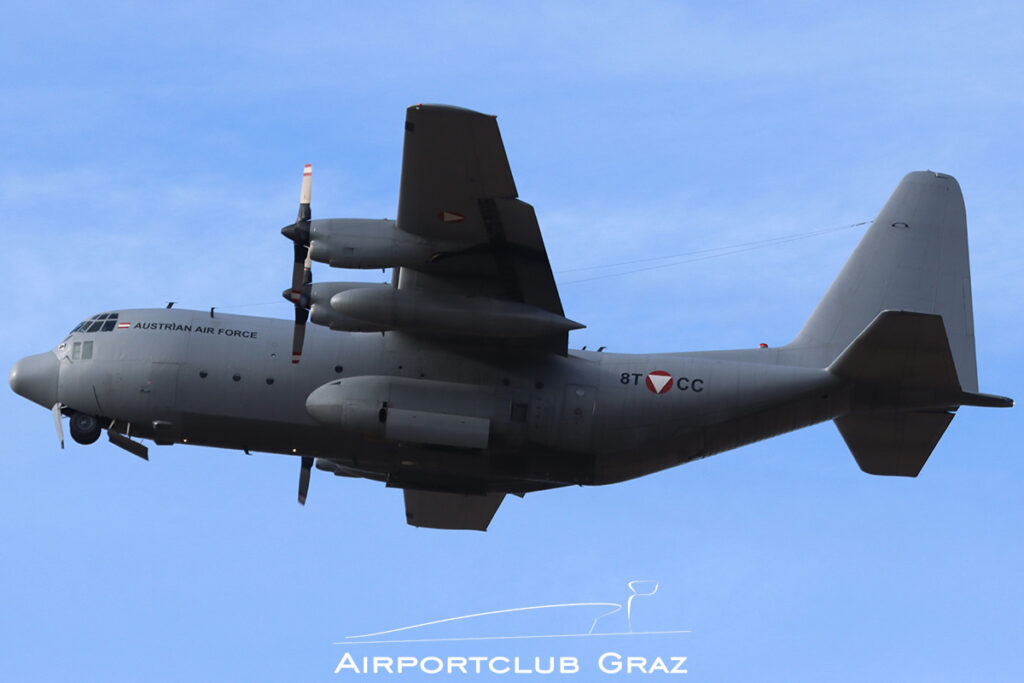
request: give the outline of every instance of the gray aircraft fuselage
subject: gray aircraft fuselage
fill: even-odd
[[[336,333],[312,327],[301,364],[290,363],[291,321],[175,309],[118,310],[123,329],[71,334],[55,351],[54,393],[37,397],[41,406],[59,402],[73,410],[118,421],[125,432],[161,443],[182,443],[325,458],[343,465],[342,473],[439,490],[522,492],[568,484],[606,484],[639,476],[831,418],[847,409],[849,402],[841,380],[822,368],[785,366],[787,352],[774,349],[640,355],[571,351],[567,356],[469,344],[461,348],[395,333]],[[481,387],[492,429],[486,450],[391,444],[320,424],[307,412],[307,397],[322,384],[354,376],[381,376],[431,380]],[[75,342],[93,341],[90,360],[71,360]]]

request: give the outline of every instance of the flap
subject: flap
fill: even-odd
[[[464,529],[486,531],[490,522],[505,496],[503,493],[492,493],[481,495],[436,492],[404,489],[407,523],[413,526],[441,529]]]

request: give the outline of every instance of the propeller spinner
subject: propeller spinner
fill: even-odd
[[[310,288],[312,280],[309,241],[309,232],[311,213],[310,205],[312,172],[312,165],[307,163],[304,167],[298,214],[295,223],[282,229],[281,233],[294,242],[294,258],[291,289],[283,291],[283,296],[295,305],[295,323],[293,335],[292,363],[296,365],[300,361],[305,332],[305,326],[309,316],[309,306]]]

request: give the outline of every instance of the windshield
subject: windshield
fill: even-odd
[[[117,325],[118,313],[103,313],[92,317],[80,323],[69,332],[69,335],[80,332],[85,333],[103,331],[110,331],[116,328]]]

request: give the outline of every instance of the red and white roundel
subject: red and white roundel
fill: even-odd
[[[646,376],[646,385],[649,390],[657,394],[662,394],[667,392],[671,389],[673,377],[665,371],[653,371]]]

